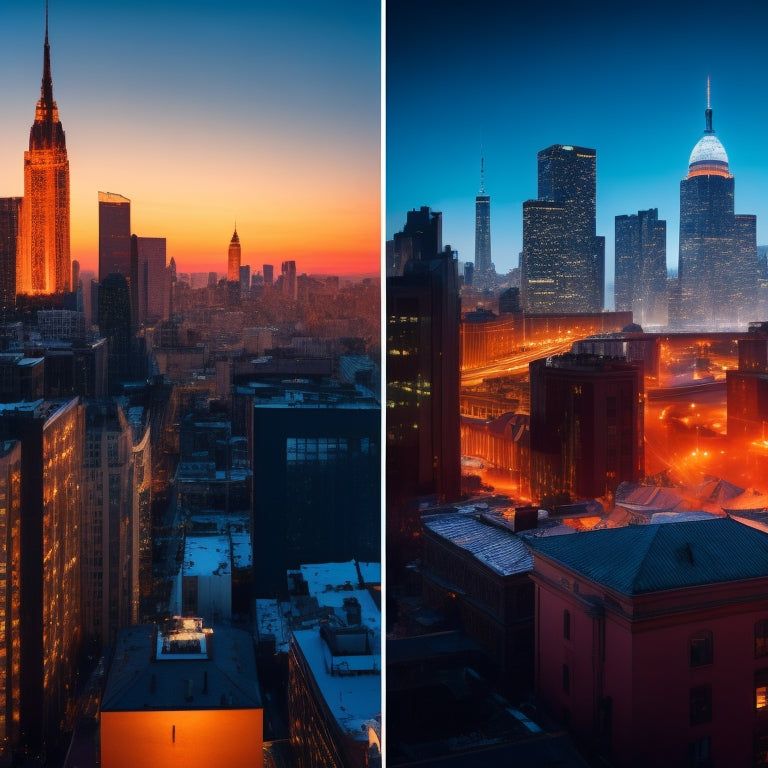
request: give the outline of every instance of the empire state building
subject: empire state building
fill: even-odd
[[[69,168],[64,131],[59,118],[57,105],[53,98],[48,31],[47,9],[46,20],[43,73],[40,99],[37,103],[35,119],[30,131],[29,150],[24,153],[24,194],[21,213],[19,247],[17,255],[17,294],[50,294],[70,291],[71,278],[70,241],[70,189]]]

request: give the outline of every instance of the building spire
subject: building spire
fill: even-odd
[[[53,104],[53,95],[51,71],[50,60],[50,49],[48,33],[48,1],[46,0],[45,32],[44,51],[44,62],[41,92],[41,101],[45,107],[52,108]]]
[[[710,75],[707,76],[707,107],[705,111],[705,133],[714,133],[712,125],[711,93]]]
[[[483,195],[485,194],[485,189],[484,166],[484,158],[481,154],[481,175],[480,194]]]

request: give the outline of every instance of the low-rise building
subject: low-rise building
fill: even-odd
[[[658,525],[638,525],[585,532],[565,537],[530,538],[534,551],[533,579],[536,586],[536,686],[538,699],[582,742],[604,754],[615,767],[663,766],[763,765],[768,749],[768,535],[726,517]]]
[[[121,631],[107,676],[100,717],[101,765],[105,768],[165,768],[170,765],[206,765],[259,768],[263,765],[263,711],[251,638],[245,631],[222,627],[204,629],[202,620],[176,617],[165,627],[139,625]]]

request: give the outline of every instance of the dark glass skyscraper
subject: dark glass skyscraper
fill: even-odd
[[[485,278],[490,274],[492,266],[491,259],[490,215],[490,196],[485,194],[484,167],[484,160],[481,160],[481,184],[480,191],[476,198],[475,233],[475,247],[474,280],[484,282]]]
[[[632,311],[634,320],[640,324],[667,325],[666,274],[666,221],[658,220],[658,209],[651,209],[631,215],[615,216],[615,310],[620,311]]]
[[[757,256],[754,217],[734,216],[734,177],[730,172],[727,153],[713,130],[708,87],[708,101],[705,113],[705,132],[690,154],[688,175],[680,183],[680,221],[677,322],[682,326],[695,329],[745,325],[749,321],[757,283]]]
[[[99,218],[99,278],[102,282],[109,274],[117,273],[127,277],[131,277],[131,237],[130,214],[130,200],[118,194],[106,192],[98,192]]]
[[[396,569],[410,557],[415,535],[420,530],[417,496],[449,503],[458,499],[460,491],[459,356],[459,327],[460,307],[457,262],[449,246],[442,250],[441,231],[442,215],[422,207],[419,218],[428,225],[417,239],[414,234],[409,241],[419,243],[418,256],[407,261],[402,275],[388,278],[386,287],[387,317],[387,379],[386,456],[387,534],[390,538],[389,561]],[[413,224],[416,217],[413,210],[407,219]]]
[[[521,287],[523,307],[527,312],[560,313],[602,311],[604,303],[604,238],[596,236],[596,153],[594,149],[565,145],[554,145],[538,153],[538,199],[523,202],[523,250],[521,258]]]

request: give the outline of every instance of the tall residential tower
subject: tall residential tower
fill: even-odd
[[[47,9],[41,98],[37,102],[35,119],[30,132],[29,149],[24,155],[24,193],[20,231],[20,247],[17,258],[17,293],[44,294],[69,292],[71,280],[70,247],[70,191],[69,168],[64,132],[53,96],[48,35]]]
[[[538,153],[538,199],[523,202],[523,251],[521,257],[521,290],[523,307],[526,312],[549,313],[598,312],[603,310],[604,300],[605,238],[596,236],[596,150],[568,145],[554,145]]]

